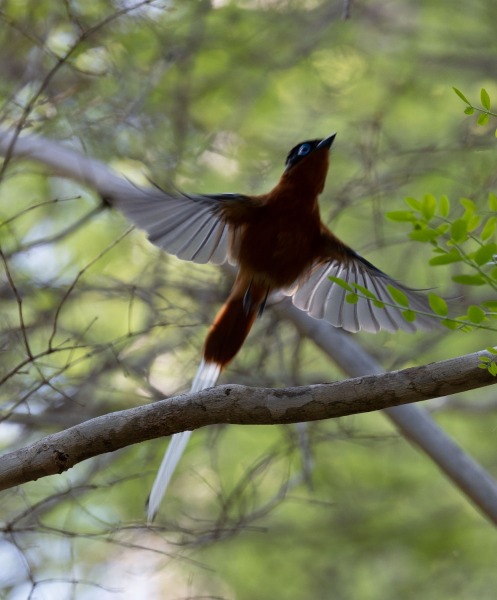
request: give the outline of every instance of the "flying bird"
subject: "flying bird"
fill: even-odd
[[[333,134],[328,137],[301,142],[291,149],[286,159],[284,171],[275,187],[266,194],[252,196],[240,194],[171,195],[159,190],[111,199],[112,203],[121,210],[139,227],[147,231],[150,241],[179,258],[196,262],[220,264],[228,261],[237,267],[237,275],[229,296],[215,318],[206,338],[202,359],[191,388],[192,393],[214,386],[222,370],[237,354],[258,315],[262,313],[269,295],[277,290],[291,297],[294,304],[314,317],[351,332],[362,330],[369,332],[426,329],[433,328],[435,322],[425,296],[393,280],[336,237],[321,221],[318,203],[318,198],[324,187],[328,169],[330,150],[335,139]],[[150,521],[155,517],[172,475],[185,448],[191,432],[186,431],[173,435],[150,494],[148,506],[148,517]],[[406,300],[410,310],[419,311],[414,322],[404,318]],[[403,293],[404,302],[398,306],[389,290],[393,288]],[[346,301],[351,289],[356,293],[355,302]]]

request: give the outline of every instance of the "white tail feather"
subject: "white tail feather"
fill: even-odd
[[[152,522],[155,518],[172,476],[186,448],[189,439],[192,432],[189,430],[173,435],[159,469],[150,494],[148,502],[148,522]],[[197,392],[215,385],[219,376],[221,369],[220,365],[202,360],[192,383],[190,392]]]

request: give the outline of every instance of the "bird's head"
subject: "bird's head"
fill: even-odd
[[[287,156],[285,164],[286,168],[283,177],[291,180],[295,183],[299,182],[303,185],[311,187],[316,193],[320,193],[323,189],[328,168],[328,159],[329,151],[335,139],[336,133],[333,134],[323,139],[310,140],[302,142],[293,147]]]

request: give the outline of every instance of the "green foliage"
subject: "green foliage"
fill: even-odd
[[[485,88],[481,88],[480,93],[480,101],[481,105],[480,107],[474,106],[462,92],[454,86],[453,88],[454,92],[458,95],[461,100],[467,105],[463,112],[467,115],[472,115],[476,112],[479,113],[476,121],[478,126],[485,126],[488,124],[490,117],[497,118],[497,113],[491,111],[491,102],[489,94]],[[497,128],[494,132],[497,138]]]
[[[404,211],[393,211],[386,214],[391,221],[410,223],[412,228],[410,239],[429,245],[434,256],[428,261],[431,266],[436,267],[460,263],[470,272],[453,275],[452,279],[455,283],[470,286],[485,286],[497,291],[497,272],[495,261],[497,254],[497,245],[495,234],[497,220],[493,213],[497,198],[492,192],[488,197],[488,208],[493,211],[489,214],[487,209],[481,211],[475,202],[468,198],[460,198],[459,203],[451,203],[448,197],[444,195],[437,199],[431,194],[425,194],[421,200],[409,197],[405,201],[412,210]],[[463,326],[467,330],[468,326],[486,327],[493,328],[491,321],[495,321],[495,313],[483,303],[482,306],[470,306],[466,314],[455,319],[455,324]],[[434,312],[442,316],[448,316],[447,304],[440,296],[430,293],[430,304]],[[448,325],[449,319],[443,322]]]

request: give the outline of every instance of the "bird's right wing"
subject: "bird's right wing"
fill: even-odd
[[[227,259],[234,262],[230,252],[236,228],[232,226],[231,214],[235,211],[239,213],[253,206],[252,200],[246,196],[235,194],[201,195],[171,194],[157,188],[136,187],[136,193],[131,192],[128,185],[125,193],[112,196],[109,200],[112,205],[121,211],[136,225],[147,232],[150,241],[167,252],[181,259],[201,263],[223,264]]]

